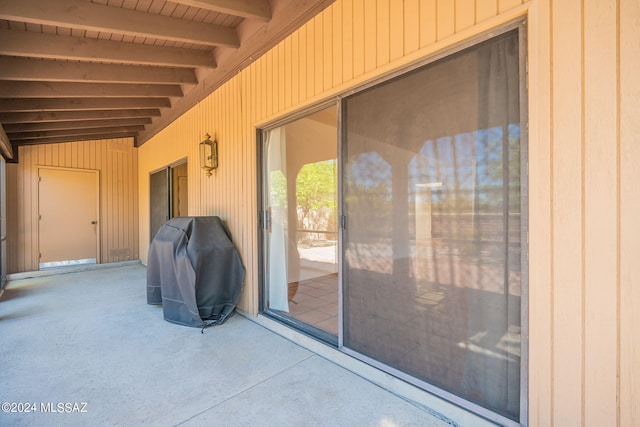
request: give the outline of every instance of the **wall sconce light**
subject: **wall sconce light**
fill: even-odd
[[[207,133],[204,140],[199,144],[200,152],[200,167],[205,171],[208,178],[212,175],[212,170],[217,168],[218,166],[217,140],[210,141],[211,136]]]

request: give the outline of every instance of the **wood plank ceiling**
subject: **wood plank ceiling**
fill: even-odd
[[[139,146],[335,0],[0,0],[0,150],[6,158],[16,160],[17,146],[121,137],[134,137]]]

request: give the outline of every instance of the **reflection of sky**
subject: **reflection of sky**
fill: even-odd
[[[432,193],[433,201],[437,202],[455,194],[459,196],[466,194],[477,198],[479,202],[485,201],[490,197],[501,197],[503,182],[503,127],[495,127],[476,131],[425,141],[408,164],[408,182],[410,199],[415,199],[417,192],[417,184],[442,183],[441,189]],[[387,197],[391,198],[392,168],[391,163],[375,151],[359,153],[347,166],[347,182],[365,191],[376,189],[380,192],[384,187]],[[508,127],[508,137],[510,154],[519,156],[520,125],[511,123]]]

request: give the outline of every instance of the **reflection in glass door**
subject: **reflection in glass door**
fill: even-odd
[[[264,305],[266,312],[328,341],[337,342],[338,326],[338,257],[337,216],[337,116],[336,107],[331,107],[263,133],[264,155],[263,179],[264,245],[265,284]]]
[[[344,103],[343,192],[345,216],[343,338],[344,347],[379,364],[382,368],[467,406],[475,404],[474,410],[503,423],[521,418],[521,301],[523,293],[523,233],[526,229],[526,202],[520,165],[525,163],[525,147],[521,142],[519,41],[517,33],[511,32],[347,98]]]

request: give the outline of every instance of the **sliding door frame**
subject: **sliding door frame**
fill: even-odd
[[[328,332],[290,316],[282,314],[268,308],[265,303],[268,271],[268,266],[265,259],[267,254],[265,231],[268,226],[268,213],[264,209],[265,197],[264,197],[266,181],[264,175],[267,169],[266,142],[266,135],[270,131],[330,108],[336,108],[338,113],[336,139],[335,139],[337,155],[337,178],[338,218],[340,218],[341,189],[340,174],[340,151],[341,145],[339,124],[340,104],[339,98],[332,98],[301,110],[296,113],[272,122],[265,126],[257,129],[256,135],[257,145],[256,150],[257,154],[258,210],[258,240],[260,251],[258,258],[259,278],[258,282],[259,296],[259,312],[314,338],[333,346],[339,347],[339,342],[341,330],[341,296],[342,264],[340,243],[341,239],[341,222],[339,221],[337,233],[338,239],[338,257],[337,261],[339,298],[338,305],[339,314],[338,337]]]
[[[528,230],[529,226],[528,179],[528,109],[527,36],[526,17],[521,17],[511,22],[466,40],[454,46],[385,74],[286,116],[268,123],[256,129],[256,151],[258,220],[257,227],[259,248],[258,265],[258,306],[259,312],[291,326],[303,333],[318,338],[305,324],[275,315],[265,307],[266,266],[265,259],[265,240],[264,231],[266,218],[264,210],[264,181],[263,174],[266,169],[264,138],[265,132],[337,104],[338,118],[337,128],[338,208],[338,290],[339,294],[338,319],[339,325],[337,342],[329,343],[336,346],[338,350],[418,387],[501,425],[528,425],[529,349],[528,341],[529,331],[529,265]],[[346,98],[472,47],[513,30],[518,30],[519,65],[520,142],[521,226],[520,234],[521,250],[521,290],[520,321],[521,331],[520,348],[521,352],[520,369],[520,404],[519,423],[486,408],[396,369],[348,348],[344,346],[344,297],[343,293],[345,272],[344,253],[345,226],[344,207],[344,190],[343,173],[346,138],[344,131],[344,116],[343,105]]]

